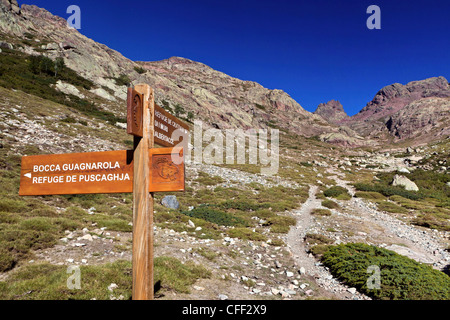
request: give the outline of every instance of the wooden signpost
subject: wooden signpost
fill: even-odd
[[[185,185],[184,148],[179,147],[181,141],[187,146],[189,126],[155,104],[153,91],[148,85],[142,84],[128,89],[127,104],[127,133],[134,135],[134,150],[129,150],[29,156],[22,157],[19,196],[34,195],[79,194],[96,193],[126,193],[133,192],[133,247],[132,251],[133,275],[133,290],[132,295],[134,300],[149,300],[154,298],[153,269],[153,192],[184,191]],[[167,148],[154,148],[154,142]],[[173,138],[172,133],[178,129],[179,135]]]
[[[39,155],[22,157],[19,195],[23,196],[30,195],[84,194],[107,193],[129,193],[133,192],[134,169],[133,150],[112,151],[83,153]],[[172,162],[172,158],[178,158],[183,162],[182,152],[182,148],[154,148],[148,150],[150,174],[149,179],[149,192],[184,191],[184,163],[177,164]]]
[[[154,126],[154,139],[155,143],[168,147],[174,147],[178,145],[182,142],[187,142],[187,138],[189,130],[188,125],[178,119],[156,104],[155,103],[154,109],[155,113]],[[172,138],[172,134],[177,129],[179,130],[179,134],[181,138],[176,139]]]

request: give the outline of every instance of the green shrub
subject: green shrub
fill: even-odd
[[[350,196],[347,189],[343,187],[339,186],[334,186],[328,189],[323,192],[326,197],[330,197],[337,198],[342,195],[346,196],[346,195]]]
[[[331,200],[327,199],[321,202],[322,206],[323,206],[330,209],[335,209],[339,208],[339,205],[335,202]]]
[[[134,69],[137,73],[142,74],[146,72],[146,69],[142,67],[136,67],[138,66],[134,67]]]
[[[219,184],[225,181],[224,179],[219,176],[211,176],[208,174],[204,172],[199,172],[198,178],[193,181],[195,181],[202,185],[206,185],[207,186]]]
[[[266,241],[267,237],[266,236],[262,234],[257,232],[253,232],[253,230],[246,228],[234,228],[227,231],[228,235],[233,238],[238,238],[246,240],[255,241]]]
[[[450,226],[448,220],[449,219],[441,219],[436,216],[436,215],[428,213],[422,213],[424,214],[419,214],[417,217],[412,220],[412,223],[416,225],[428,228],[442,230],[446,231],[450,231]]]
[[[178,104],[176,105],[175,105],[174,109],[174,113],[176,117],[180,117],[179,116],[186,113],[185,109],[180,105]]]
[[[114,78],[114,79],[117,85],[122,86],[128,86],[131,82],[131,80],[127,75],[123,74],[122,74],[118,76],[120,77]]]
[[[423,299],[432,300],[446,300],[450,299],[450,277],[440,271],[434,269],[428,265],[419,263],[409,258],[400,255],[392,251],[377,247],[359,243],[353,243],[351,244],[343,244],[335,246],[329,246],[327,251],[323,253],[321,260],[330,270],[334,276],[349,286],[355,287],[360,291],[376,299],[404,299],[419,300]],[[380,289],[371,289],[366,285],[371,274],[367,271],[369,266],[376,266],[380,269],[381,283]]]
[[[240,200],[228,200],[218,205],[222,208],[227,209],[233,209],[243,211],[255,211],[262,208],[267,208],[269,204],[258,204],[258,203]]]
[[[54,85],[59,80],[69,83],[75,86],[89,90],[94,86],[93,82],[80,76],[73,70],[65,66],[60,57],[54,61],[47,57],[29,55],[13,50],[0,53],[0,86],[10,89],[10,88],[18,90],[58,103],[68,106],[83,113],[88,116],[98,118],[109,122],[113,124],[124,120],[116,116],[111,112],[99,109],[92,103],[85,99],[72,95],[63,93],[55,88]]]
[[[319,258],[320,257],[328,250],[328,244],[318,244],[313,246],[312,246],[309,251],[311,253],[315,256]]]
[[[271,232],[276,233],[288,233],[290,229],[291,226],[295,226],[297,222],[295,218],[287,216],[281,216],[279,215],[268,218],[266,224],[264,225],[271,226]]]
[[[378,192],[362,191],[357,191],[355,194],[355,196],[360,198],[372,200],[385,200],[386,198],[384,195]]]
[[[326,209],[318,208],[316,208],[312,210],[311,214],[319,216],[331,216],[332,214],[330,210]]]
[[[305,241],[311,245],[324,244],[328,244],[333,243],[333,240],[323,235],[319,234],[307,233],[304,238]]]
[[[388,197],[395,195],[397,195],[413,200],[418,200],[423,198],[422,194],[412,191],[408,191],[401,187],[384,185],[382,184],[357,183],[353,186],[359,191],[372,192],[376,192]]]
[[[9,224],[18,222],[19,218],[14,214],[6,212],[0,212],[0,223],[5,223]]]
[[[395,204],[391,202],[385,201],[383,201],[378,203],[378,209],[392,213],[407,213],[408,211],[408,210]]]
[[[218,225],[229,226],[245,226],[247,225],[246,221],[238,217],[236,217],[230,214],[220,210],[214,209],[209,206],[201,206],[189,211],[182,211],[182,213],[188,216],[205,220],[214,223]]]
[[[266,107],[260,104],[256,103],[255,102],[255,106],[259,109],[264,110],[266,110]]]
[[[374,184],[370,184],[358,183],[354,185],[359,191],[373,191],[378,192],[386,196],[398,195],[413,200],[419,200],[425,198],[434,198],[443,201],[447,200],[450,196],[450,188],[445,184],[450,181],[450,176],[445,173],[441,173],[431,170],[417,169],[408,174],[408,178],[414,182],[419,188],[418,192],[405,190],[403,187],[395,187],[390,185],[395,174],[402,174],[398,172],[390,172],[380,173],[376,176],[381,180]]]

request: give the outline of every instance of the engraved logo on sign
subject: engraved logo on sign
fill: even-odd
[[[133,103],[132,108],[134,125],[135,125],[138,130],[141,126],[141,111],[140,113],[141,105],[141,100],[139,95],[137,94],[136,94],[133,99]]]
[[[178,175],[179,175],[179,169],[175,164],[171,162],[169,158],[164,156],[159,156],[161,157],[157,157],[156,161],[154,162],[153,166],[157,171],[158,175],[162,178],[167,180],[168,179],[172,181],[176,180]]]

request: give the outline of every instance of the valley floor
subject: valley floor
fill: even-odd
[[[315,215],[313,209],[327,209],[321,205],[322,199],[318,198],[319,185],[309,185],[308,197],[299,208],[291,210],[285,214],[296,219],[296,225],[290,227],[289,232],[280,237],[283,241],[279,247],[263,241],[251,241],[237,238],[225,237],[218,239],[199,238],[182,231],[175,231],[168,226],[164,228],[155,225],[155,257],[164,256],[173,257],[183,262],[193,261],[211,271],[211,277],[196,280],[187,292],[179,292],[175,290],[162,290],[156,292],[156,299],[186,299],[203,300],[226,299],[234,300],[257,299],[323,299],[370,300],[371,298],[351,287],[345,285],[335,278],[330,272],[311,251],[313,235],[322,235],[332,244],[359,242],[367,243],[392,250],[420,262],[428,263],[437,269],[442,269],[450,262],[450,255],[446,249],[448,245],[448,233],[415,226],[408,224],[391,214],[377,210],[375,205],[369,201],[354,197],[349,200],[335,200],[339,207],[331,210],[331,215]],[[33,259],[10,271],[0,275],[0,280],[7,280],[8,276],[26,266],[45,262],[61,266],[77,265],[81,266],[105,264],[120,260],[131,261],[131,232],[106,231],[98,228],[85,229],[66,232],[66,236],[54,247],[35,251]],[[264,182],[269,183],[261,176],[236,170],[204,165],[195,169],[228,177],[227,184]],[[334,180],[336,184],[345,187],[353,197],[356,190],[345,180],[345,175],[334,168],[328,168],[329,178]],[[291,181],[278,180],[272,184],[292,185]],[[112,289],[110,298],[117,299]]]

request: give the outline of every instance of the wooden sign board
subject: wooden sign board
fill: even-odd
[[[115,151],[61,154],[26,156],[22,157],[19,195],[23,196],[28,195],[86,194],[99,193],[129,193],[133,191],[133,150],[128,150]],[[156,169],[150,167],[151,177],[149,183],[149,192],[164,191],[184,191],[184,161],[178,164],[173,164],[171,154],[177,155],[183,152],[181,148],[157,148],[148,150],[150,161]]]
[[[149,162],[150,172],[150,185],[151,192],[178,191],[185,191],[185,171],[183,149],[181,148],[154,148],[149,150],[150,158]]]
[[[135,136],[142,137],[143,135],[143,107],[144,101],[143,95],[138,92],[132,88],[128,88],[127,95],[127,133]]]
[[[174,147],[178,145],[183,141],[185,149],[187,148],[187,144],[189,133],[189,126],[185,123],[172,115],[161,107],[155,104],[154,109],[154,142],[162,146],[169,147]],[[183,138],[173,139],[172,134],[176,129],[180,129],[181,137]]]

